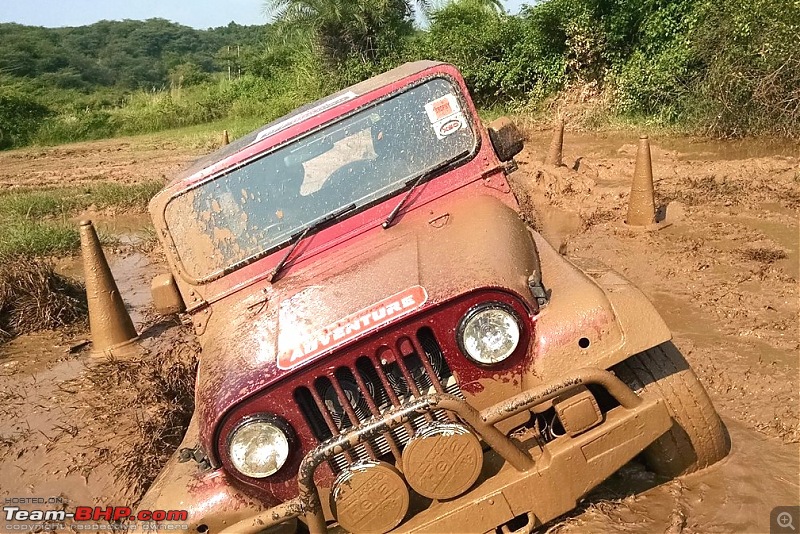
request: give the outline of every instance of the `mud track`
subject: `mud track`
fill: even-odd
[[[731,434],[733,449],[728,459],[700,473],[670,481],[659,480],[635,461],[587,497],[572,514],[546,527],[550,532],[768,532],[769,511],[775,506],[800,503],[800,441],[798,295],[800,260],[800,171],[797,147],[768,146],[759,142],[713,143],[684,139],[652,140],[657,203],[672,226],[653,233],[634,232],[622,226],[635,156],[635,135],[565,134],[564,168],[545,168],[540,163],[550,139],[547,132],[532,133],[513,181],[528,219],[566,256],[592,257],[612,267],[639,286],[655,304],[674,333],[675,341],[708,389]],[[124,442],[145,415],[125,406],[125,396],[93,383],[87,354],[67,352],[85,333],[41,333],[0,345],[0,497],[61,496],[71,505],[124,505],[134,503],[141,495],[113,477],[114,466],[137,452]],[[0,186],[47,187],[98,180],[141,181],[170,176],[202,151],[143,137],[0,153]],[[111,262],[122,292],[150,343],[181,343],[175,328],[157,322],[148,307],[149,277],[159,269],[158,258],[123,247]],[[87,420],[86,399],[100,395],[109,400],[107,417]],[[61,270],[80,276],[80,266],[68,258],[61,261]],[[129,223],[119,233],[136,233]]]

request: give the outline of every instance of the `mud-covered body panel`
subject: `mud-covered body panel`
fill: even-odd
[[[311,336],[340,319],[411,287],[420,286],[427,292],[427,301],[409,315],[422,315],[453,298],[476,289],[491,287],[504,289],[528,299],[529,317],[537,309],[527,287],[527,279],[538,266],[533,240],[525,224],[511,208],[491,196],[478,196],[457,201],[448,198],[447,205],[432,203],[429,210],[411,213],[402,223],[388,230],[378,229],[342,255],[291,273],[274,285],[264,282],[248,287],[245,295],[238,294],[214,304],[201,340],[205,357],[201,359],[197,395],[203,445],[213,451],[213,429],[224,413],[235,405],[278,380],[289,380],[293,372],[324,359],[325,352],[289,371],[277,368],[279,353],[295,346],[290,339],[300,336],[299,329]],[[446,211],[448,221],[441,226],[430,224],[430,213],[441,209]],[[378,331],[365,329],[353,342]],[[336,350],[345,350],[347,345],[338,345]]]
[[[671,333],[661,317],[643,293],[616,272],[591,259],[575,259],[571,261],[560,255],[538,233],[534,232],[545,286],[551,293],[550,303],[542,309],[536,320],[535,357],[532,372],[526,377],[525,386],[556,379],[562,374],[577,367],[590,366],[607,369],[633,355],[671,339]],[[583,265],[584,269],[578,268],[576,264]]]

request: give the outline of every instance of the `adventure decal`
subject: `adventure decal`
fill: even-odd
[[[391,322],[420,308],[427,300],[428,296],[426,290],[420,286],[413,286],[407,289],[337,321],[314,333],[310,333],[300,338],[290,347],[285,350],[281,348],[277,358],[277,365],[279,369],[288,370],[308,362],[321,354]]]

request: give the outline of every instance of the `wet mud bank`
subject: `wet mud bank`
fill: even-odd
[[[660,231],[640,232],[624,226],[636,151],[636,136],[565,134],[563,167],[555,168],[541,164],[550,133],[534,134],[520,160],[520,170],[512,177],[527,217],[565,257],[591,257],[614,268],[645,292],[670,327],[674,340],[707,388],[731,435],[731,456],[707,470],[671,481],[658,480],[635,461],[590,495],[570,518],[550,526],[552,532],[768,532],[770,510],[775,506],[800,504],[800,342],[798,330],[798,270],[800,266],[800,162],[798,148],[754,141],[730,143],[651,139],[657,217],[671,223]]]
[[[800,503],[800,376],[798,320],[798,280],[800,276],[800,171],[797,147],[755,142],[713,143],[685,139],[651,140],[657,208],[672,225],[656,232],[635,232],[623,226],[634,163],[636,136],[576,133],[566,132],[562,168],[542,166],[551,133],[533,133],[512,178],[527,219],[566,257],[591,257],[615,269],[644,291],[672,329],[675,343],[694,368],[723,417],[732,441],[732,453],[719,464],[695,474],[673,480],[659,479],[635,460],[585,498],[574,512],[544,527],[548,532],[664,532],[668,533],[769,532],[769,512],[774,506]],[[0,344],[0,497],[62,497],[69,505],[132,505],[141,497],[143,480],[120,476],[120,469],[157,468],[160,456],[142,456],[139,438],[146,423],[164,418],[134,402],[143,392],[130,384],[146,372],[121,366],[101,372],[87,349],[74,348],[89,336],[86,332],[42,332]],[[75,169],[68,181],[84,184],[100,177],[100,169],[112,169],[103,177],[135,182],[139,176],[163,176],[195,155],[169,146],[134,150],[125,140],[5,154],[0,183],[11,186],[53,186],[67,167]],[[188,333],[176,323],[157,318],[151,308],[149,289],[151,277],[164,269],[145,214],[115,214],[113,218],[87,212],[76,218],[93,218],[101,235],[111,236],[106,252],[120,290],[147,349],[165,354],[195,350]],[[58,259],[58,271],[79,279],[83,277],[80,257]]]
[[[138,501],[142,492],[136,477],[124,470],[136,464],[142,430],[147,421],[164,414],[150,413],[150,404],[136,401],[147,392],[147,368],[132,370],[118,362],[92,356],[88,330],[71,329],[57,332],[42,332],[20,336],[0,345],[0,498],[40,497],[56,499],[68,507],[106,505],[128,506]],[[189,353],[197,350],[178,321],[163,321],[153,312],[150,297],[150,279],[164,269],[159,255],[152,252],[152,229],[146,215],[136,214],[108,217],[96,214],[84,214],[80,217],[96,220],[99,231],[110,243],[105,252],[127,308],[140,335],[142,347],[154,355],[161,356],[185,347]],[[55,260],[56,270],[64,276],[83,280],[83,264],[80,255]],[[5,518],[0,516],[0,530],[5,530]],[[144,471],[153,472],[153,466],[142,466]],[[144,461],[154,461],[153,457],[142,457]]]

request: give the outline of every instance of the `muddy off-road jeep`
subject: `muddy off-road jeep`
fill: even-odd
[[[644,295],[616,273],[590,261],[567,261],[523,221],[507,177],[523,144],[516,128],[505,118],[483,128],[460,73],[449,64],[410,63],[304,107],[207,156],[156,196],[149,207],[172,272],[153,281],[154,302],[162,313],[186,312],[203,346],[196,386],[196,412],[181,448],[144,497],[142,509],[188,509],[191,528],[198,532],[395,531],[478,532],[526,532],[574,508],[580,498],[641,452],[652,470],[671,476],[705,467],[728,451],[726,432],[700,383],[672,343],[667,327]]]

